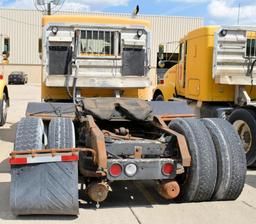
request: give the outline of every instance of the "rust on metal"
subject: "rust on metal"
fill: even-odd
[[[164,198],[169,200],[172,199],[176,198],[179,195],[180,191],[180,187],[178,183],[176,182],[178,181],[166,181],[168,182],[163,182],[158,185],[157,188],[158,193]]]
[[[87,193],[91,200],[95,201],[96,202],[100,202],[104,201],[107,197],[108,196],[109,188],[108,184],[105,182],[96,182],[89,184],[89,186],[87,188]]]
[[[32,158],[34,155],[34,157],[41,154],[52,154],[50,155],[54,156],[58,153],[70,153],[74,154],[78,152],[90,152],[94,155],[95,155],[95,151],[93,149],[89,148],[65,148],[61,149],[45,149],[41,150],[33,149],[17,151],[12,151],[10,154],[11,157],[14,157],[18,155],[32,155]]]
[[[141,159],[142,155],[142,147],[140,146],[135,146],[134,149],[134,158],[137,159]]]
[[[142,140],[142,138],[134,137],[129,134],[125,135],[118,135],[109,131],[105,130],[102,130],[102,131],[104,135],[104,136],[109,137],[113,138],[111,139],[120,140]]]
[[[173,120],[177,118],[189,118],[196,117],[196,115],[194,114],[177,114],[173,115],[165,114],[166,115],[162,115],[160,116],[161,120],[165,121],[169,121]]]
[[[90,136],[90,140],[91,146],[96,152],[96,162],[100,170],[106,170],[107,168],[107,152],[105,144],[105,137],[103,133],[99,128],[94,121],[93,117],[87,114],[86,119],[88,125]]]
[[[79,159],[78,163],[79,161],[79,172],[80,172],[82,176],[87,177],[102,177],[106,176],[106,173],[102,171],[96,171],[88,170],[84,168],[82,163]]]
[[[156,127],[169,134],[176,136],[178,143],[182,159],[182,165],[185,167],[190,167],[191,165],[191,156],[188,149],[187,143],[185,137],[181,134],[169,128],[165,123],[160,117],[155,116],[153,119],[153,125]]]
[[[31,113],[27,113],[26,116],[29,117],[33,117],[40,118],[44,120],[50,120],[57,117],[59,116],[47,113],[37,113],[35,114]],[[72,120],[76,120],[76,117],[71,115],[63,114],[60,116],[63,118],[68,118]]]

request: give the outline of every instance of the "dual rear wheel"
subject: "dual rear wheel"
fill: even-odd
[[[204,119],[200,120],[192,119],[176,119],[168,125],[174,130],[184,135],[187,141],[192,160],[191,167],[187,168],[185,173],[178,179],[181,189],[181,193],[178,199],[179,201],[188,202],[194,202],[216,200],[235,200],[241,193],[245,182],[246,170],[246,161],[243,147],[238,135],[230,123],[224,120],[218,119]]]
[[[78,193],[77,189],[78,181],[78,168],[77,161],[67,162],[59,162],[49,163],[25,164],[21,166],[12,166],[11,171],[10,203],[13,213],[17,215],[47,214],[58,215],[77,215],[79,207],[78,202]],[[38,150],[46,148],[52,148],[56,149],[61,148],[75,148],[75,139],[74,126],[72,120],[68,119],[58,118],[52,120],[49,125],[48,131],[41,118],[28,117],[22,119],[17,126],[14,150],[19,151],[30,150],[28,149]]]

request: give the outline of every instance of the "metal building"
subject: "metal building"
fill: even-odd
[[[20,70],[21,69],[25,70],[29,73],[38,73],[40,70],[40,61],[38,51],[38,40],[41,35],[41,18],[43,14],[35,10],[6,9],[2,8],[0,11],[0,50],[1,52],[9,48],[10,55],[9,59],[10,65],[8,66],[7,73],[12,69]],[[201,18],[166,16],[143,15],[139,15],[138,18],[149,20],[151,22],[152,30],[152,41],[151,62],[154,69],[157,65],[157,55],[159,47],[159,44],[163,44],[170,42],[166,51],[169,53],[173,53],[177,50],[178,40],[188,32],[203,25],[203,19]],[[59,12],[62,14],[91,15],[118,16],[130,17],[130,14],[108,13],[93,13],[84,12],[86,13],[68,12]]]

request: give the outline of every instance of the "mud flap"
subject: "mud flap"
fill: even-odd
[[[78,196],[78,165],[76,160],[72,162],[62,162],[48,163],[12,166],[11,171],[10,201],[11,209],[15,215],[31,215],[35,214],[60,215],[78,215],[79,211]]]

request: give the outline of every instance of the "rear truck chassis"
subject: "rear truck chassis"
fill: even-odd
[[[57,215],[77,215],[79,211],[78,183],[82,184],[81,188],[97,206],[107,198],[113,181],[128,181],[153,180],[157,182],[157,191],[164,199],[175,199],[182,202],[196,202],[214,200],[234,200],[239,196],[244,186],[246,170],[246,164],[242,146],[238,136],[227,121],[216,119],[200,120],[194,118],[189,109],[182,105],[180,114],[166,113],[166,108],[174,107],[173,111],[177,112],[178,102],[168,103],[159,103],[136,100],[125,101],[114,98],[115,110],[110,118],[106,120],[111,105],[99,102],[94,99],[84,100],[84,106],[76,107],[71,103],[29,103],[26,114],[28,116],[20,121],[17,128],[14,150],[10,153],[11,177],[10,203],[13,213],[17,215],[46,214]],[[169,105],[160,113],[159,108],[164,105]],[[211,130],[211,125],[215,125],[216,133]],[[92,105],[97,102],[96,110]],[[227,172],[229,177],[224,177]],[[105,111],[101,108],[105,105]],[[225,156],[226,161],[222,162]]]

